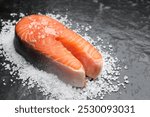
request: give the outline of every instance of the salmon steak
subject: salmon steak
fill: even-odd
[[[65,74],[64,81],[74,86],[79,87],[84,87],[86,84],[86,76],[90,77],[88,78],[96,79],[102,70],[103,62],[102,54],[92,45],[88,42],[81,36],[65,26],[63,24],[56,20],[48,16],[42,15],[29,15],[31,16],[26,16],[21,19],[16,25],[15,29],[16,33],[19,38],[20,41],[29,48],[35,51],[36,51],[42,55],[47,58],[57,66]]]

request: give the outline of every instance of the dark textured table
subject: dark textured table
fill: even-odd
[[[9,14],[13,12],[17,13],[21,12],[27,14],[25,13],[31,14],[40,12],[44,14],[48,12],[62,13],[66,14],[74,20],[80,22],[86,22],[90,24],[93,28],[94,34],[98,34],[106,41],[110,42],[113,47],[115,55],[127,65],[128,69],[122,72],[122,74],[126,74],[129,78],[130,83],[127,85],[126,89],[122,89],[122,94],[116,93],[112,93],[111,95],[107,95],[104,99],[150,99],[150,32],[150,3],[146,1],[138,0],[100,0],[102,1],[94,0],[44,0],[46,1],[40,0],[34,0],[30,1],[26,0],[0,0],[0,18],[9,19]],[[20,86],[21,80],[16,80],[15,84],[11,85],[9,71],[5,70],[0,64],[0,99],[45,99],[45,97],[40,93],[35,86],[29,93],[28,88]],[[7,86],[2,85],[2,78],[9,82]],[[4,57],[0,57],[0,62],[4,61]]]

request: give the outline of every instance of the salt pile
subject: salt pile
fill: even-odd
[[[105,62],[102,74],[96,81],[88,81],[87,86],[87,87],[82,89],[73,87],[64,83],[60,80],[58,79],[56,75],[48,73],[44,71],[38,69],[33,66],[28,62],[20,55],[16,52],[14,46],[13,41],[15,34],[15,23],[18,21],[10,21],[12,20],[3,21],[3,19],[1,19],[2,25],[2,27],[0,35],[0,48],[2,48],[1,52],[0,50],[0,55],[5,57],[6,61],[10,61],[13,64],[15,64],[15,66],[11,66],[6,63],[7,62],[1,63],[4,67],[4,68],[9,70],[12,77],[17,70],[18,79],[22,79],[22,83],[28,79],[29,79],[28,87],[29,89],[35,86],[37,83],[39,88],[40,86],[40,91],[44,94],[42,95],[47,95],[52,94],[47,98],[50,99],[99,99],[103,99],[106,94],[110,94],[114,92],[117,92],[121,86],[120,84],[124,85],[125,87],[125,83],[121,83],[119,80],[120,72],[122,68],[121,68],[119,64],[118,65],[119,61],[116,57],[112,57],[111,53],[113,53],[112,47],[109,43],[105,44],[102,39],[98,36],[96,40],[92,40],[90,36],[87,31],[92,28],[90,25],[86,26],[82,25],[80,27],[78,23],[73,24],[71,19],[68,19],[67,15],[65,16],[50,14],[45,14],[52,17],[56,19],[64,24],[69,27],[72,28],[73,25],[76,25],[74,31],[79,33],[80,35],[81,31],[86,31],[84,34],[85,35],[81,34],[85,39],[94,45],[98,49],[102,52],[104,59]],[[126,85],[129,82],[127,78],[129,77],[125,76],[124,80],[126,81]],[[12,17],[19,15],[14,13],[13,13],[9,15]],[[21,17],[25,16],[21,12],[20,17]],[[106,51],[105,48],[109,48],[109,51]],[[7,85],[4,81],[3,85]]]

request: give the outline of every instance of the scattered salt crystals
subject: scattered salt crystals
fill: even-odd
[[[6,79],[1,80],[4,82],[5,80]]]
[[[29,41],[31,41],[31,43],[35,43],[37,41],[33,39]],[[39,38],[39,37],[38,36],[38,38]]]
[[[36,68],[26,61],[21,55],[16,52],[14,46],[13,42],[15,31],[14,33],[15,27],[14,25],[10,20],[6,21],[1,20],[3,26],[0,35],[0,45],[2,46],[3,50],[2,54],[5,56],[6,60],[10,62],[16,66],[11,66],[6,63],[6,62],[2,63],[2,67],[3,65],[5,69],[10,69],[11,67],[10,74],[13,75],[16,71],[18,76],[17,80],[18,79],[22,79],[22,83],[25,87],[27,84],[29,89],[35,87],[35,85],[40,88],[39,90],[44,93],[42,94],[48,97],[45,98],[48,99],[98,99],[102,99],[104,98],[106,94],[110,94],[119,90],[120,86],[126,87],[125,86],[125,84],[120,81],[119,80],[120,72],[121,68],[119,64],[118,63],[119,60],[115,57],[114,57],[109,53],[114,53],[111,49],[107,52],[103,47],[107,48],[111,48],[109,44],[104,44],[103,38],[102,40],[98,35],[97,40],[93,40],[87,33],[83,34],[80,32],[85,30],[89,31],[92,27],[89,25],[90,26],[85,26],[83,25],[81,29],[79,25],[77,22],[76,25],[78,24],[78,28],[73,29],[76,30],[74,31],[81,33],[84,38],[95,46],[98,50],[102,52],[104,61],[104,65],[102,73],[98,78],[96,81],[88,81],[86,87],[82,89],[73,87],[64,83],[60,80],[58,79],[56,75],[40,70]],[[58,20],[64,24],[69,27],[73,26],[71,18],[69,21],[67,14],[64,17],[58,14],[57,15],[51,14],[46,14],[49,16],[53,17],[53,18]],[[24,15],[23,13],[19,13],[20,17],[23,17]],[[14,83],[16,82],[11,79],[9,80]],[[26,82],[28,79],[28,83]],[[2,84],[5,85],[7,84]]]
[[[26,15],[22,13],[19,14],[20,17],[24,17]]]
[[[113,50],[113,46],[111,45],[109,45],[109,49],[112,50]]]
[[[83,38],[84,38],[93,45],[96,45],[96,43],[86,32],[83,36]]]
[[[85,31],[91,30],[87,27],[86,26]]]
[[[10,79],[11,82],[13,82],[13,79]]]
[[[120,76],[120,73],[118,72],[115,73],[116,76]]]
[[[30,30],[32,27],[32,25],[27,26],[29,27]]]
[[[125,83],[118,83],[117,86],[122,86],[120,87],[126,88],[126,87]]]
[[[91,29],[93,27],[89,25],[88,28]]]
[[[126,69],[127,71],[128,68],[127,64],[126,66],[125,64],[124,69]]]
[[[125,80],[124,83],[129,84],[129,80]]]
[[[11,70],[10,64],[6,64],[4,67],[5,67],[5,70]]]
[[[124,78],[124,83],[128,84],[129,83],[128,76],[125,75]]]
[[[52,28],[48,27],[45,27],[45,33],[53,35],[56,35],[56,31]]]
[[[109,48],[112,48],[112,45],[109,45]]]
[[[124,80],[127,80],[128,78],[129,77],[125,75],[124,78]]]
[[[6,84],[7,83],[3,83],[4,87]]]
[[[105,49],[106,47],[104,44],[103,48]]]
[[[33,33],[33,31],[32,31],[28,33],[30,34],[28,35],[32,35]]]
[[[46,19],[42,18],[41,24],[43,25],[47,25],[48,23],[48,21]]]
[[[45,38],[45,35],[41,35],[41,38]]]
[[[17,16],[17,13],[10,13],[10,16],[14,17]]]

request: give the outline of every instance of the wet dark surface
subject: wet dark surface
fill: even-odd
[[[126,87],[126,89],[120,89],[122,93],[112,93],[111,95],[107,95],[104,99],[150,99],[150,2],[142,0],[107,0],[103,1],[91,0],[44,0],[46,1],[38,0],[27,1],[25,0],[0,0],[0,18],[6,19],[6,20],[10,18],[9,14],[12,12],[19,13],[21,12],[29,14],[41,12],[42,13],[51,13],[53,12],[61,14],[67,14],[72,20],[91,25],[92,27],[91,35],[98,35],[106,41],[113,45],[114,53],[118,58],[118,59],[122,61],[122,66],[127,65],[128,68],[120,73],[127,75],[129,78],[130,83]],[[47,99],[39,92],[37,87],[35,87],[31,90],[28,90],[28,88],[21,85],[21,80],[16,80],[16,82],[12,84],[9,79],[13,77],[9,75],[9,71],[5,70],[0,63],[0,99]],[[2,85],[2,79],[5,79],[8,85]],[[0,57],[0,62],[4,62],[4,57]],[[15,81],[15,74],[13,78]],[[15,17],[16,19],[19,17]]]

